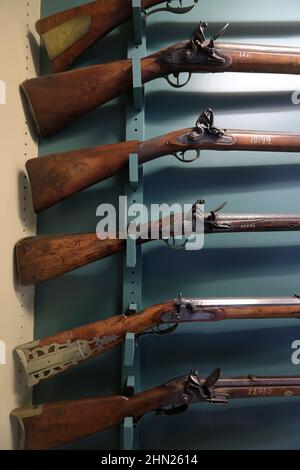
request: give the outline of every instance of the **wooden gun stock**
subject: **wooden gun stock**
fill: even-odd
[[[27,377],[27,383],[29,387],[35,385],[41,381],[48,379],[66,370],[103,353],[121,344],[125,339],[127,333],[133,333],[138,335],[161,324],[163,315],[171,314],[177,311],[176,301],[167,301],[160,304],[154,305],[141,312],[129,316],[123,315],[115,316],[98,322],[62,332],[52,336],[36,341],[18,346],[16,351],[20,359]]]
[[[12,415],[17,417],[25,434],[25,441],[24,450],[41,450],[54,448],[86,437],[95,434],[122,423],[125,418],[130,412],[130,403],[129,399],[123,396],[114,396],[116,397],[88,399],[75,401],[53,403],[41,406],[31,407],[13,411]]]
[[[83,234],[79,235],[66,235],[54,236],[30,237],[20,242],[16,245],[16,254],[18,270],[20,278],[25,285],[34,284],[66,273],[95,261],[106,257],[123,250],[124,246],[124,240],[113,239],[99,240],[96,234]]]
[[[52,448],[84,438],[121,424],[128,415],[137,420],[146,413],[160,409],[175,400],[184,389],[185,381],[172,382],[138,394],[132,397],[118,396],[53,403],[34,407],[29,407],[13,411],[12,415],[17,417],[25,433],[25,450],[39,450]]]
[[[94,184],[117,174],[128,166],[129,155],[133,153],[137,153],[139,148],[139,141],[133,141],[92,148],[60,153],[30,160],[26,163],[26,167],[31,187],[33,206],[36,213],[40,212],[78,192]]]
[[[130,90],[132,86],[132,64],[130,59],[94,66],[28,80],[23,83],[21,87],[27,98],[38,131],[41,136],[49,136],[94,109]],[[201,22],[192,36],[190,41],[179,43],[145,58],[141,62],[142,84],[160,77],[165,77],[171,74],[210,72],[246,72],[296,74],[300,74],[300,49],[296,48],[216,43],[212,48],[209,42],[205,41],[204,30],[206,26]],[[224,28],[218,35],[225,31]]]
[[[39,20],[36,24],[36,28],[44,43],[54,72],[62,72],[69,68],[78,57],[90,46],[127,20],[132,16],[132,0],[99,0],[60,12]],[[146,9],[164,2],[166,0],[142,0],[142,8]]]
[[[27,99],[32,116],[40,136],[45,137],[51,135],[85,114],[128,91],[132,85],[132,70],[131,59],[117,62],[89,67],[85,67],[77,70],[31,79],[24,82],[20,87],[24,92]]]
[[[300,377],[261,377],[253,376],[220,378],[221,370],[217,368],[208,378],[199,377],[197,371],[193,370],[189,375],[172,380],[158,387],[137,394],[130,398],[119,396],[60,402],[14,410],[11,414],[18,419],[24,432],[25,449],[38,450],[53,448],[75,441],[100,432],[122,423],[126,417],[131,417],[136,421],[146,414],[155,411],[163,415],[171,415],[186,411],[191,404],[207,402],[214,404],[227,404],[229,399],[252,398],[290,397],[300,395]]]

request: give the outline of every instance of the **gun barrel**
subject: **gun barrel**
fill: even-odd
[[[235,319],[293,318],[300,318],[300,299],[296,296],[292,297],[264,298],[209,298],[205,299],[181,298],[178,308],[171,312],[164,313],[161,318],[161,322],[166,324],[175,323],[228,320]]]
[[[300,396],[300,377],[295,376],[277,377],[258,377],[254,375],[250,375],[247,377],[222,378],[216,383],[216,388],[219,393],[228,395],[228,399],[255,398],[287,397]]]
[[[205,233],[218,233],[227,232],[231,233],[250,232],[262,232],[285,231],[300,231],[300,216],[296,214],[226,214],[222,214],[213,212],[205,216]]]

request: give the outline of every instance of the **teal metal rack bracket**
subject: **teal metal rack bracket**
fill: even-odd
[[[128,314],[132,314],[137,312],[138,310],[137,304],[131,303],[129,306],[128,310]]]
[[[122,433],[122,449],[125,450],[132,450],[134,447],[134,421],[132,417],[126,417],[123,424]],[[129,375],[127,379],[126,385],[124,390],[127,396],[133,396],[135,392],[135,376],[133,375]]]
[[[133,190],[137,190],[139,185],[139,176],[138,155],[136,154],[130,154],[129,157],[129,185]],[[135,268],[137,261],[137,251],[136,240],[132,238],[128,237],[126,244],[126,264],[128,268]],[[134,204],[137,199],[133,199],[132,202]],[[134,191],[133,194],[137,194]]]
[[[125,450],[132,450],[133,446],[134,436],[134,427],[133,418],[129,417],[126,417],[124,421],[122,432],[122,449]]]
[[[142,83],[141,68],[141,61],[140,57],[135,56],[131,57],[132,62],[133,84],[133,98],[134,106],[137,111],[141,111],[142,107],[143,107],[144,97],[144,88]]]
[[[134,29],[134,36],[135,42],[137,45],[141,45],[143,41],[143,20],[142,15],[141,0],[132,0],[133,17]]]
[[[133,396],[135,392],[136,386],[135,380],[135,376],[133,375],[129,375],[127,379],[126,386],[126,391],[127,396]]]
[[[130,154],[129,157],[129,182],[132,188],[136,189],[138,187],[139,183],[139,174],[138,155],[136,154]]]
[[[133,18],[133,33],[134,39],[129,39],[128,48],[128,58],[132,60],[133,97],[134,107],[136,111],[142,111],[144,104],[144,88],[142,83],[141,66],[141,58],[145,56],[145,19],[143,16],[141,6],[141,0],[132,0]]]
[[[121,437],[121,444],[122,450],[132,450],[135,446],[134,423],[133,417],[126,417],[123,424],[122,428]],[[135,394],[135,375],[129,375],[124,389],[125,394],[129,397]]]
[[[135,351],[135,343],[136,339],[135,338],[135,334],[131,333],[127,333],[126,336],[125,340],[124,353],[124,366],[127,367],[133,367],[134,363]]]
[[[129,29],[128,38],[128,58],[132,59],[133,83],[133,94],[128,97],[127,110],[126,140],[144,140],[145,119],[144,112],[144,89],[141,79],[141,60],[146,54],[145,19],[141,9],[141,0],[132,0],[133,16],[132,24]],[[128,238],[126,245],[126,253],[124,259],[123,282],[123,311],[128,315],[138,312],[142,309],[141,295],[142,289],[142,253],[141,246],[136,246],[136,241]],[[140,391],[140,368],[139,345],[134,334],[129,333],[126,337],[123,349],[122,366],[122,388],[124,394],[131,395]],[[132,153],[129,157],[129,167],[125,182],[125,193],[128,207],[143,203],[143,169],[138,164],[138,155]],[[138,449],[138,429],[134,429],[134,423],[131,417],[125,419],[121,432],[121,440],[120,445],[122,450]]]
[[[128,237],[126,241],[126,264],[127,268],[135,268],[137,263],[137,249],[136,240],[132,238]]]

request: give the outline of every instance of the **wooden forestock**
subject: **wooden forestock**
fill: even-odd
[[[124,93],[132,88],[132,66],[131,59],[94,66],[27,80],[21,85],[26,96],[38,130],[41,136],[48,136],[61,129],[73,121]],[[256,72],[290,74],[300,74],[300,48],[237,45],[233,44],[217,44],[216,52],[225,58],[225,64],[217,65],[198,63],[183,63],[179,65],[174,64],[169,59],[169,49],[173,53],[186,47],[189,43],[183,42],[142,59],[142,80],[144,84],[154,79],[176,72]]]
[[[41,36],[46,47],[52,66],[54,72],[62,72],[69,68],[72,64],[87,48],[131,17],[132,15],[132,0],[99,0],[57,13],[37,21],[36,26],[37,31]],[[146,9],[165,1],[166,0],[142,0],[142,8]]]
[[[110,349],[125,339],[126,334],[130,332],[138,335],[139,334],[147,330],[160,324],[160,319],[163,314],[177,311],[175,301],[170,300],[160,304],[154,305],[136,314],[128,316],[122,315],[115,316],[92,324],[80,327],[40,340],[38,346],[42,347],[56,343],[63,344],[82,339],[91,340],[96,337],[101,338],[117,336],[118,338],[115,343],[104,346],[104,350]]]
[[[138,153],[140,165],[154,159],[180,151],[191,150],[242,150],[284,152],[300,152],[300,135],[294,134],[252,131],[226,130],[225,134],[218,138],[204,138],[198,143],[183,143],[182,137],[189,135],[194,129],[190,128],[174,132],[143,142],[136,141],[126,142],[85,149],[59,153],[29,160],[26,165],[31,186],[34,211],[38,213],[82,190],[90,186],[114,175],[128,167],[129,154]],[[228,143],[224,143],[225,138],[229,139]]]

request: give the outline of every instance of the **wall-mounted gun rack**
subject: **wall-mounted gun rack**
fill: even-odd
[[[133,18],[128,29],[128,58],[132,60],[133,85],[132,94],[129,94],[127,102],[127,117],[126,140],[144,140],[145,124],[145,110],[144,89],[141,76],[141,60],[146,54],[145,19],[141,6],[141,0],[132,0]],[[141,310],[142,284],[142,248],[137,246],[135,240],[128,238],[124,262],[123,307],[124,314],[129,315]],[[134,334],[127,334],[123,349],[122,380],[122,390],[127,396],[138,392],[140,387],[140,370],[138,344]],[[132,153],[129,157],[129,166],[125,184],[125,193],[129,206],[143,203],[143,170],[138,165],[138,155]],[[122,427],[121,438],[121,449],[130,450],[138,447],[138,430],[134,428],[133,418],[127,417]]]

